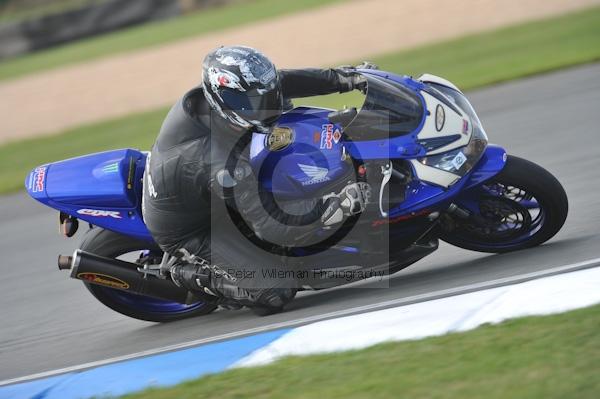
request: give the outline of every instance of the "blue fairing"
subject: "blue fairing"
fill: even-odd
[[[152,238],[143,222],[141,214],[141,182],[146,155],[130,149],[105,152],[44,165],[35,169],[27,176],[26,185],[31,196],[46,205],[103,228],[151,242]],[[414,179],[406,189],[406,200],[390,211],[390,218],[421,211],[425,209],[441,209],[464,191],[478,185],[494,176],[503,168],[506,161],[506,152],[501,147],[489,145],[481,159],[472,171],[447,190]],[[262,182],[268,187],[274,187],[276,192],[291,196],[300,194],[306,196],[319,189],[320,184],[303,186],[304,172],[297,169],[297,162],[329,166],[331,181],[350,171],[351,166],[340,161],[341,149],[336,146],[321,156],[317,155],[318,144],[313,145],[312,140],[300,140],[304,147],[294,147],[307,150],[286,160],[286,156],[294,154],[285,150],[271,158],[262,144],[264,140],[253,140],[253,152],[257,151],[254,146],[258,146],[258,154],[267,162],[274,162],[276,170],[283,166],[292,172],[288,174],[280,171]],[[318,117],[327,111],[320,110]],[[45,169],[40,179],[40,169]],[[310,130],[304,125],[304,131]]]
[[[418,127],[408,134],[387,139],[377,140],[364,140],[345,143],[349,153],[353,158],[361,160],[378,159],[392,159],[396,158],[411,159],[425,156],[427,150],[416,143],[417,135],[421,130],[425,122],[426,116],[425,112]],[[426,104],[420,92],[424,84],[407,76],[403,76],[379,70],[364,69],[360,73],[382,77],[402,85],[407,88],[411,89],[420,100],[423,105]]]
[[[281,197],[298,198],[314,196],[342,177],[352,173],[351,162],[342,161],[343,149],[355,160],[384,159],[402,158],[409,159],[425,156],[426,149],[416,143],[418,134],[425,121],[426,113],[423,113],[419,124],[413,131],[403,135],[376,140],[351,141],[348,137],[334,136],[332,141],[331,135],[341,131],[341,126],[329,123],[328,114],[332,110],[302,107],[298,107],[284,114],[276,126],[293,129],[293,142],[283,150],[270,151],[267,144],[268,135],[255,133],[251,145],[251,163],[255,173],[266,189]],[[424,106],[425,102],[420,92],[424,85],[412,78],[374,70],[360,70],[364,73],[384,77],[411,90]],[[321,178],[313,178],[316,173]]]
[[[471,172],[463,188],[466,189],[474,187],[484,182],[499,173],[505,166],[507,159],[507,154],[503,147],[491,144],[487,146],[487,148],[482,157],[475,168]]]
[[[142,220],[141,207],[142,179],[146,155],[130,148],[93,154],[36,167],[27,177],[25,183],[27,190],[32,197],[44,204],[97,226],[152,242],[151,236]]]
[[[329,122],[328,117],[330,110],[304,107],[300,107],[283,114],[276,127],[291,134],[270,149],[274,142],[268,134],[253,133],[250,151],[250,162],[262,185],[275,194],[284,198],[297,198],[316,197],[329,189],[330,185],[354,174],[356,169],[351,159],[412,159],[423,156],[425,150],[418,144],[415,137],[424,124],[425,115],[414,131],[385,139],[353,141],[341,135],[341,126]],[[141,213],[142,181],[146,155],[132,148],[93,154],[36,167],[28,176],[25,183],[30,195],[44,204],[100,227],[151,242],[152,238],[143,222]],[[501,147],[489,145],[476,165],[459,180],[448,188],[434,186],[414,178],[407,186],[404,201],[388,211],[391,218],[428,210],[444,210],[452,201],[468,198],[470,190],[496,175],[505,165],[506,153]],[[414,92],[416,98],[425,104],[420,92],[424,84],[409,77],[396,75],[381,71],[364,70],[361,72],[391,80]]]
[[[400,204],[389,212],[391,218],[416,212],[426,209],[442,209],[446,207],[455,199],[468,189],[479,185],[493,177],[503,169],[506,162],[506,153],[504,149],[496,145],[488,145],[484,153],[478,163],[474,166],[472,170],[455,184],[447,189],[425,183],[418,180],[413,180],[408,186],[406,190],[406,199]]]
[[[327,115],[331,110],[299,107],[283,115],[278,122],[277,127],[290,128],[293,132],[293,141],[287,148],[277,151],[272,151],[267,148],[267,134],[254,133],[250,153],[251,164],[255,173],[266,189],[281,197],[298,198],[313,196],[326,187],[352,171],[349,163],[342,161],[342,151],[341,130],[339,126],[329,122]]]
[[[317,198],[324,193],[332,191],[331,183],[353,179],[361,160],[414,159],[424,157],[427,152],[416,137],[423,127],[429,111],[421,92],[425,86],[422,82],[407,77],[376,70],[360,70],[370,83],[371,91],[367,93],[365,104],[372,104],[367,99],[377,97],[389,105],[384,111],[400,110],[381,119],[376,111],[374,119],[362,119],[355,133],[348,124],[347,135],[343,135],[341,126],[331,123],[328,118],[330,110],[304,107],[300,107],[285,113],[279,120],[275,130],[267,134],[253,133],[250,151],[250,163],[262,186],[280,198]],[[39,166],[28,175],[25,182],[28,193],[39,202],[86,222],[152,244],[153,240],[143,221],[141,207],[143,175],[147,155],[135,149],[122,149],[93,154]],[[445,211],[450,203],[457,203],[476,213],[481,184],[498,174],[506,164],[506,152],[501,147],[484,144],[478,152],[485,150],[473,168],[448,188],[421,182],[415,170],[404,192],[404,200],[393,208],[388,210],[389,216],[380,220],[369,220],[372,228],[390,224],[389,240],[411,243],[432,225],[430,221],[412,223],[413,217],[429,215],[432,211]],[[150,298],[105,287],[99,287],[114,301],[134,311],[174,314],[192,312],[204,306],[203,302],[187,305]],[[345,261],[341,254],[361,254],[361,247],[342,241],[337,247],[339,252],[331,252],[325,260],[332,265]],[[314,234],[324,234],[324,229]],[[401,191],[405,186],[395,187]]]

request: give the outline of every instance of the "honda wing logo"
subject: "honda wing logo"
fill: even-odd
[[[300,183],[305,186],[323,182],[331,180],[328,176],[329,170],[326,168],[303,164],[297,164],[300,168],[310,179]]]

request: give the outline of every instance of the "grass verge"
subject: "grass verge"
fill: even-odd
[[[600,59],[600,8],[595,8],[562,17],[520,25],[411,50],[382,56],[372,60],[380,65],[382,69],[416,75],[425,72],[441,75],[451,80],[464,89],[472,88]],[[0,146],[0,194],[21,189],[24,176],[33,167],[40,164],[96,151],[114,148],[133,147],[148,149],[155,137],[167,109],[132,115],[125,118],[77,128],[54,136],[13,143]],[[360,105],[360,95],[346,94],[299,100],[297,103],[339,108],[343,105]]]
[[[373,60],[381,69],[416,76],[426,72],[441,76],[455,83],[463,90],[470,89],[554,70],[574,65],[600,60],[600,6],[559,17],[512,26],[489,32],[464,37],[459,39],[443,42],[406,51],[393,53],[377,57]],[[308,104],[321,104],[334,108],[340,105],[339,96],[326,96],[321,98],[311,99]],[[354,104],[358,96],[348,96],[346,101]]]
[[[212,9],[202,10],[170,20],[149,23],[104,35],[82,40],[69,44],[29,54],[0,63],[0,80],[18,77],[35,72],[84,61],[89,61],[104,56],[158,45],[184,38],[199,35],[276,17],[340,1],[343,0],[266,0],[242,1],[238,0],[226,6]]]
[[[496,325],[487,325],[472,331],[421,340],[382,344],[363,350],[315,356],[287,358],[268,366],[233,370],[209,376],[167,389],[153,389],[125,397],[130,399],[195,398],[209,398],[217,393],[220,399],[237,398],[422,398],[455,399],[556,398],[596,399],[600,384],[600,339],[597,332],[600,321],[600,305],[557,315],[516,319]]]
[[[80,8],[94,1],[95,0],[54,0],[51,2],[39,2],[35,4],[24,4],[20,1],[9,1],[0,1],[0,24],[17,22],[46,16],[58,13],[65,12]]]
[[[164,109],[159,111],[152,111],[96,124],[82,126],[56,136],[52,136],[19,141],[0,146],[0,193],[4,193],[23,189],[25,176],[33,167],[49,162],[81,155],[92,152],[129,147],[149,149],[155,139],[157,130],[160,126],[168,110]]]

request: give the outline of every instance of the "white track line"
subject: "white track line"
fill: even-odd
[[[600,257],[584,261],[535,272],[527,273],[448,289],[361,306],[336,311],[257,327],[186,342],[107,359],[34,374],[26,376],[0,381],[0,386],[23,382],[92,368],[118,362],[187,348],[224,340],[241,337],[263,332],[302,325],[314,322],[396,306],[405,305],[437,299],[512,284],[593,267],[600,266]]]

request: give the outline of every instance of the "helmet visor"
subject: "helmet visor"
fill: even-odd
[[[225,88],[220,91],[221,97],[226,107],[248,121],[259,121],[266,124],[272,123],[281,115],[283,107],[283,102],[280,87],[276,87],[261,94],[254,90],[247,92],[243,92],[233,89]]]

